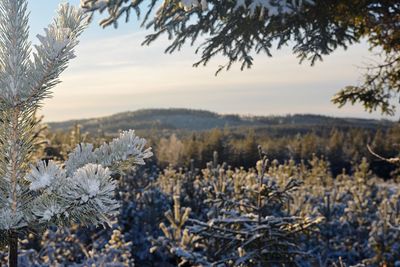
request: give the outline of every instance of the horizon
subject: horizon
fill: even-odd
[[[255,63],[252,69],[241,71],[238,63],[227,72],[223,71],[217,77],[213,76],[219,65],[227,62],[221,56],[217,56],[205,67],[192,68],[192,64],[200,57],[194,53],[194,48],[186,46],[183,50],[170,55],[163,52],[167,45],[165,38],[156,41],[149,47],[140,46],[147,32],[140,28],[136,19],[131,19],[129,23],[121,23],[116,31],[113,27],[102,29],[97,23],[99,18],[95,17],[94,21],[85,32],[76,50],[77,58],[73,59],[69,67],[61,77],[62,83],[54,89],[53,98],[46,100],[40,113],[46,122],[96,117],[100,117],[128,110],[135,110],[147,108],[189,108],[211,110],[218,113],[233,114],[276,115],[305,113],[332,116],[397,120],[400,115],[399,109],[393,117],[383,116],[378,112],[368,113],[359,105],[348,105],[340,109],[329,101],[344,86],[357,84],[363,71],[360,66],[374,58],[365,42],[352,45],[346,51],[339,49],[311,68],[307,62],[300,64],[289,48],[273,52],[272,58],[262,54],[254,55]],[[37,3],[29,0],[31,30],[30,34],[32,42],[37,43],[35,35],[43,32],[43,28],[50,22],[57,6],[62,1],[54,0]],[[78,5],[80,0],[68,0],[73,4]]]
[[[276,114],[249,114],[227,113],[222,113],[204,109],[194,109],[186,108],[175,107],[171,108],[146,108],[134,110],[128,110],[120,112],[110,114],[103,116],[87,117],[57,121],[45,121],[50,124],[57,123],[62,123],[76,121],[82,121],[87,120],[100,119],[110,117],[127,113],[133,113],[141,111],[169,110],[181,110],[199,112],[209,112],[215,114],[224,116],[227,115],[236,115],[242,118],[249,117],[277,117],[298,116],[296,115],[303,116],[319,116],[332,118],[339,119],[356,119],[367,120],[386,121],[397,122],[397,120],[388,118],[365,118],[361,117],[341,116],[335,116],[313,113],[298,113]]]

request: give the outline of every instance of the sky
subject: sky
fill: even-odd
[[[335,93],[344,86],[357,84],[363,71],[362,66],[372,58],[366,43],[355,44],[346,51],[338,50],[313,67],[306,63],[300,64],[289,48],[273,52],[272,58],[260,54],[255,56],[255,63],[251,70],[240,71],[240,65],[234,65],[230,71],[213,76],[219,65],[227,63],[223,57],[215,57],[207,67],[192,68],[192,64],[199,58],[192,47],[187,47],[182,51],[172,54],[163,54],[168,41],[161,39],[149,46],[140,46],[147,31],[138,27],[137,19],[132,19],[127,25],[121,21],[118,30],[111,27],[104,29],[98,25],[99,17],[97,17],[82,36],[81,41],[76,50],[77,57],[73,59],[68,68],[61,76],[62,83],[56,87],[52,98],[46,101],[41,112],[46,121],[59,121],[73,119],[99,117],[121,112],[147,108],[187,108],[208,110],[224,114],[263,115],[282,115],[300,113],[308,113],[347,117],[382,118],[379,113],[366,113],[360,105],[350,106],[339,109],[330,102]],[[28,0],[30,11],[31,42],[37,43],[36,34],[43,33],[43,29],[50,23],[60,0]],[[71,4],[79,5],[79,0],[69,0]],[[393,119],[400,117],[398,112]]]

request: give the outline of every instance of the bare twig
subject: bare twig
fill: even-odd
[[[374,156],[378,158],[383,161],[385,161],[392,164],[400,164],[400,157],[390,158],[386,158],[374,152],[368,144],[367,147],[367,148],[370,153]]]

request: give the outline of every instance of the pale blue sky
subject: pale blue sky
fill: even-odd
[[[339,116],[366,117],[381,118],[378,113],[368,114],[359,106],[339,109],[329,102],[335,92],[344,86],[357,83],[362,71],[359,67],[371,57],[365,44],[358,44],[345,51],[337,51],[315,67],[311,67],[307,64],[299,65],[297,59],[291,54],[289,49],[275,52],[273,59],[262,55],[256,56],[255,65],[252,69],[241,72],[238,66],[234,66],[231,71],[222,73],[215,78],[214,73],[218,65],[225,63],[223,57],[215,58],[207,68],[193,68],[191,64],[199,58],[193,52],[193,48],[188,48],[181,52],[171,55],[162,54],[166,44],[163,39],[148,47],[139,46],[145,34],[134,19],[128,24],[121,23],[117,31],[111,27],[104,30],[97,25],[98,17],[85,33],[77,50],[77,57],[71,63],[68,70],[62,75],[62,83],[54,89],[54,97],[46,102],[42,112],[45,116],[46,121],[56,121],[68,119],[109,115],[117,112],[147,108],[158,108],[181,107],[210,110],[222,113],[257,114],[257,115],[305,113],[323,114]],[[36,41],[35,34],[43,32],[43,28],[50,22],[60,1],[56,0],[28,0],[31,13],[31,36],[34,43]],[[78,5],[80,0],[70,0],[69,2]]]

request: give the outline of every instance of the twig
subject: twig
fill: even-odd
[[[392,164],[399,164],[400,162],[400,157],[390,158],[385,158],[379,155],[373,151],[369,145],[367,145],[367,148],[372,155],[380,159],[381,160],[388,162]]]

